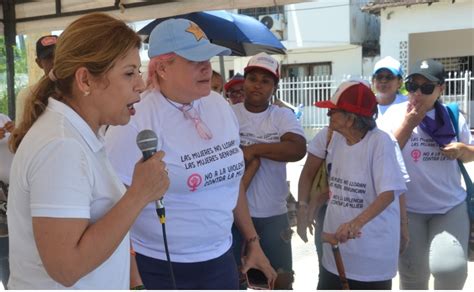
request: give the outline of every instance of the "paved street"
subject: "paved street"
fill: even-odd
[[[292,240],[293,252],[293,262],[295,273],[295,277],[294,290],[315,290],[317,283],[318,265],[316,253],[312,237],[310,238],[308,243],[305,244],[296,233],[296,229]],[[296,199],[297,197],[297,185],[300,173],[306,158],[298,162],[288,164],[287,168],[288,172],[288,179],[290,182],[290,188]],[[463,290],[468,290],[472,291],[474,288],[474,262],[470,262],[468,268],[468,278]],[[474,177],[474,162],[467,164],[466,165],[471,177]],[[398,276],[393,281],[393,290],[398,290]],[[431,280],[430,285],[430,289],[433,289],[433,283]]]

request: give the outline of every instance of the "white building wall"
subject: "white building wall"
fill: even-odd
[[[285,38],[282,42],[287,49],[287,56],[275,56],[281,60],[282,65],[291,64],[301,64],[327,62],[331,62],[333,76],[340,78],[345,75],[359,76],[365,72],[362,55],[362,47],[360,46],[366,39],[378,39],[378,19],[373,15],[361,12],[360,8],[369,0],[316,0],[301,3],[285,5],[286,29]],[[242,72],[248,61],[248,58],[233,58],[225,57],[226,80],[228,76],[228,71],[233,69],[235,73]],[[215,70],[219,71],[219,65],[218,58],[213,58],[212,65]]]
[[[283,43],[287,49],[315,47],[322,47],[338,45],[342,45],[350,43],[350,18],[349,14],[350,0],[321,0],[317,1],[287,5],[285,8],[287,21],[287,38]]]
[[[421,32],[431,32],[470,28],[474,28],[474,1],[470,0],[459,0],[454,3],[451,1],[433,2],[429,7],[426,5],[413,5],[408,7],[404,6],[383,9],[381,12],[381,32],[380,36],[381,54],[382,57],[389,55],[401,60],[408,59],[406,46],[409,34]]]
[[[345,45],[347,46],[330,47],[322,49],[309,49],[293,50],[284,56],[280,55],[273,56],[280,61],[280,65],[308,63],[328,62],[328,60],[332,62],[332,74],[336,79],[338,81],[342,80],[343,76],[349,75],[358,77],[363,73],[363,61],[361,57],[362,53],[362,47],[353,45]],[[235,58],[233,67],[236,73],[238,72],[242,73],[250,58],[250,57],[245,58],[241,57],[242,58]]]

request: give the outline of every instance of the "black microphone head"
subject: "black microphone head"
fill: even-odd
[[[136,141],[139,148],[142,152],[147,152],[149,151],[156,152],[157,148],[158,140],[156,133],[152,130],[146,129],[147,130],[142,130],[137,136]]]

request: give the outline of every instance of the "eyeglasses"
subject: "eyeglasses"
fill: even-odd
[[[212,138],[212,134],[210,130],[207,126],[201,119],[198,112],[197,111],[193,106],[192,104],[187,104],[180,107],[181,112],[182,111],[185,118],[188,119],[192,120],[194,124],[199,136],[203,139],[208,140]]]
[[[398,77],[393,74],[375,74],[374,77],[376,80],[380,82],[384,80],[391,81]]]
[[[421,85],[411,81],[407,81],[406,83],[405,81],[405,86],[408,92],[413,93],[420,89],[421,93],[425,95],[429,95],[432,94],[435,88],[438,84],[436,83],[425,83]]]

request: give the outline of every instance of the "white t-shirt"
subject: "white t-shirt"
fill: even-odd
[[[8,147],[8,139],[11,133],[7,132],[6,131],[4,139],[0,139],[0,181],[4,181],[3,182],[8,184],[9,182],[9,174],[11,165],[13,158],[13,153],[11,153]],[[0,113],[0,128],[3,128],[7,122],[11,121],[8,116],[5,115]]]
[[[408,99],[408,97],[404,95],[399,93],[400,94],[397,94],[394,100],[391,104],[385,105],[378,104],[378,118],[381,118],[385,113],[389,107],[393,105],[402,103],[407,101]]]
[[[466,199],[466,193],[461,184],[462,176],[457,161],[447,159],[441,152],[438,144],[418,126],[413,131],[405,146],[402,150],[402,154],[411,180],[407,185],[406,202],[408,211],[416,213],[431,214],[443,214]],[[407,102],[401,104],[395,105],[388,110],[380,122],[381,127],[393,132],[401,125],[404,119],[408,104]],[[468,127],[462,114],[459,114],[459,120],[460,138],[461,142],[472,145],[473,141]],[[434,119],[435,110],[433,109],[426,114]]]
[[[106,156],[103,140],[95,135],[85,121],[74,111],[65,104],[50,98],[47,108],[24,137],[16,154],[12,165],[8,206],[10,246],[10,277],[8,285],[9,289],[67,289],[52,279],[47,273],[40,258],[35,242],[32,225],[32,217],[77,218],[85,218],[94,223],[104,216],[123,195],[125,188],[116,175]],[[101,265],[74,284],[71,289],[128,289],[130,284],[130,240],[127,234],[112,255]]]
[[[154,130],[158,137],[158,148],[165,152],[164,161],[167,165],[170,181],[170,186],[163,199],[166,210],[166,228],[171,260],[175,262],[196,262],[205,261],[219,257],[231,247],[232,241],[231,228],[233,221],[233,210],[236,205],[241,177],[244,171],[244,164],[242,152],[239,147],[238,123],[229,105],[219,94],[212,92],[207,96],[193,102],[193,106],[200,115],[202,120],[212,132],[213,138],[208,141],[200,138],[192,121],[185,118],[183,113],[156,91],[145,92],[142,101],[135,106],[136,114],[128,125],[119,127],[110,127],[106,134],[106,147],[110,158],[124,184],[130,185],[135,162],[143,156],[136,144],[136,135],[144,129]],[[131,230],[132,244],[136,252],[153,258],[166,259],[163,241],[162,230],[153,204],[149,204],[141,213]]]
[[[240,133],[241,145],[245,146],[254,144],[265,143],[279,143],[282,136],[287,133],[294,133],[304,137],[304,132],[299,122],[292,111],[287,108],[270,105],[264,112],[258,113],[254,113],[247,111],[243,103],[232,105],[240,126]],[[286,181],[286,162],[275,161],[261,157],[261,163],[259,168],[252,180],[247,192],[247,196],[250,213],[252,217],[262,218],[279,215],[283,214],[287,212],[286,201],[288,194],[288,185]]]
[[[395,139],[388,134],[376,128],[368,132],[360,142],[351,146],[347,145],[345,137],[334,131],[329,147],[326,160],[329,170],[330,197],[323,228],[323,232],[334,233],[341,224],[350,221],[363,211],[376,199],[378,195],[386,191],[394,191],[395,199],[388,207],[364,226],[361,230],[361,237],[347,242],[339,246],[344,263],[347,278],[362,281],[378,281],[391,279],[395,276],[397,271],[400,233],[400,214],[398,196],[405,191],[406,187],[396,156],[398,145]],[[326,145],[326,135],[327,127],[309,143],[308,151],[318,157],[324,157]],[[324,244],[322,264],[329,271],[337,275],[337,270],[331,248],[329,244]]]

